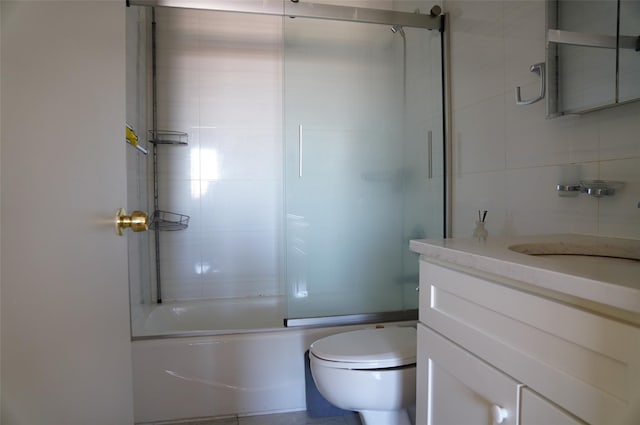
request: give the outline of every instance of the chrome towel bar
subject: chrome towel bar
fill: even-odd
[[[530,66],[530,71],[539,75],[540,79],[540,92],[538,96],[534,98],[526,100],[521,100],[521,89],[519,86],[515,88],[516,104],[520,106],[525,105],[530,105],[537,102],[541,100],[545,97],[545,93],[546,89],[545,84],[545,62],[535,64]]]

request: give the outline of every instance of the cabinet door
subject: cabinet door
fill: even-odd
[[[588,423],[595,424],[627,424],[639,425],[640,339],[640,328],[596,313],[499,284],[488,274],[479,275],[421,260],[420,269],[421,290],[420,321],[504,373],[512,377]]]
[[[516,425],[518,416],[518,397],[520,384],[514,380],[420,323],[418,329],[417,414],[416,421],[417,425]]]
[[[521,420],[520,425],[586,425],[586,423],[578,419],[528,388],[523,388],[521,396]]]

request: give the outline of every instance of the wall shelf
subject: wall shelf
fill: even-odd
[[[189,223],[190,217],[187,215],[160,210],[156,210],[153,214],[152,221],[149,226],[151,229],[163,231],[172,231],[183,230],[187,228]]]

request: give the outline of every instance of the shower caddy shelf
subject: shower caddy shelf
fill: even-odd
[[[188,227],[190,217],[187,215],[177,213],[161,210],[155,210],[153,214],[152,220],[149,226],[153,230],[157,229],[161,231],[172,231],[183,230]]]
[[[176,231],[188,228],[190,216],[173,212],[158,209],[157,176],[157,157],[155,149],[158,145],[180,145],[184,146],[188,145],[188,133],[178,131],[166,130],[148,130],[149,137],[148,142],[154,145],[153,165],[154,175],[154,211],[152,216],[152,220],[149,226],[152,230],[167,231]]]

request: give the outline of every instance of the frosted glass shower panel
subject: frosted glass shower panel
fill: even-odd
[[[427,214],[418,212],[407,214],[408,194],[411,190],[426,191],[427,178],[420,179],[407,158],[416,150],[409,145],[418,143],[426,153],[426,132],[417,130],[428,122],[431,109],[424,102],[439,101],[439,96],[421,99],[412,114],[405,86],[410,79],[421,72],[424,80],[411,88],[425,94],[430,89],[428,68],[407,74],[407,51],[403,34],[395,34],[385,25],[297,19],[285,19],[285,60],[284,65],[285,139],[286,276],[288,296],[288,318],[320,317],[405,310],[417,304],[416,283],[407,270],[408,241],[405,228],[426,228]],[[425,55],[431,43],[416,43],[415,55]],[[430,33],[426,30],[412,30],[417,35]],[[416,217],[414,223],[406,224],[408,216]],[[412,127],[410,120],[421,122]],[[406,290],[406,285],[412,285],[412,292]],[[426,169],[426,159],[420,164]]]
[[[282,182],[282,17],[249,14],[159,7],[156,11],[157,57],[157,128],[183,130],[189,134],[189,146],[159,146],[157,176],[160,209],[184,213],[191,217],[189,228],[179,232],[159,233],[159,264],[164,302],[200,299],[228,298],[278,297],[283,295]]]
[[[402,193],[394,190],[395,169],[400,159],[385,140],[389,135],[366,132],[304,128],[303,177],[287,183],[287,259],[289,278],[295,279],[290,290],[294,300],[290,306],[302,309],[296,317],[334,315],[402,309],[402,294],[398,285],[392,283],[401,273],[401,247],[399,240],[402,223],[401,209]]]
[[[626,45],[619,50],[619,101],[624,102],[632,100],[640,99],[640,80],[638,77],[640,73],[640,1],[620,1],[620,16],[619,29],[621,39],[634,40],[636,44]]]

